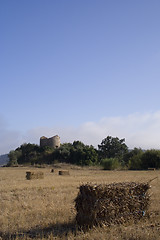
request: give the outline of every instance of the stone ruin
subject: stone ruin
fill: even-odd
[[[60,137],[57,135],[54,136],[50,138],[46,138],[48,137],[42,136],[40,139],[40,146],[42,147],[47,146],[55,148],[59,148],[60,146]]]

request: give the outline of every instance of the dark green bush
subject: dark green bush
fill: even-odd
[[[160,167],[160,150],[151,149],[153,150],[149,150],[145,151],[141,159],[142,163],[141,161],[141,168],[143,169],[154,168],[159,169]]]
[[[142,168],[142,159],[141,159],[143,154],[138,154],[133,156],[129,159],[128,168],[128,169],[133,170],[141,170]]]
[[[101,163],[105,171],[106,170],[112,170],[119,169],[120,168],[120,164],[117,158],[106,158],[102,160],[102,163]]]
[[[142,168],[142,157],[144,153],[144,151],[140,148],[134,148],[133,150],[129,152],[127,158],[128,158],[127,161],[128,159],[127,166],[128,164],[128,169],[133,170],[141,170]]]

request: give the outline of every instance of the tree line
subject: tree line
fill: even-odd
[[[55,149],[47,146],[41,148],[39,145],[28,143],[23,144],[15,150],[10,151],[9,155],[9,161],[8,166],[12,166],[28,164],[34,165],[37,164],[53,164],[58,162],[62,162],[84,166],[95,165],[102,165],[104,169],[108,170],[121,169],[140,170],[144,169],[153,168],[160,169],[160,150],[153,149],[144,151],[140,148],[135,148],[130,151],[128,147],[125,143],[125,139],[120,139],[117,137],[108,136],[103,139],[100,145],[98,145],[98,150],[91,145],[86,145],[80,141],[75,141],[72,143],[63,143],[60,147]]]

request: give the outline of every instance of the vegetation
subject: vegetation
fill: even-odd
[[[144,169],[153,168],[157,169],[160,168],[160,152],[159,150],[151,149],[153,150],[148,150],[145,152],[144,153],[141,158],[141,168]]]
[[[130,151],[125,155],[124,160],[125,164],[127,165],[128,169],[133,170],[140,170],[142,166],[141,164],[141,160],[142,156],[144,153],[145,152],[141,149],[135,148],[134,149]]]
[[[153,150],[155,149],[144,151],[139,148],[135,148],[130,151],[125,143],[125,139],[120,139],[117,137],[106,136],[105,140],[104,138],[99,146],[98,144],[98,150],[91,145],[86,145],[80,141],[75,141],[72,143],[67,143],[61,144],[60,148],[55,149],[47,146],[45,147],[41,147],[35,144],[26,143],[22,145],[15,150],[10,152],[8,156],[10,160],[7,166],[17,166],[20,164],[32,164],[30,165],[39,164],[53,164],[58,162],[74,164],[82,166],[102,165],[104,169],[108,170],[121,169],[140,170],[144,169],[153,168],[160,169],[160,150]]]
[[[98,145],[99,150],[101,158],[115,158],[115,157],[119,159],[123,159],[123,156],[128,152],[128,148],[126,144],[124,143],[125,141],[125,139],[120,139],[117,137],[114,138],[114,137],[109,136],[102,140],[101,145]]]
[[[8,166],[14,166],[18,164],[25,164],[27,163],[32,165],[37,164],[52,164],[56,162],[62,162],[80,165],[84,166],[85,165],[94,165],[98,164],[98,154],[96,149],[92,146],[90,146],[86,145],[79,141],[74,141],[73,144],[69,143],[65,143],[60,146],[61,147],[56,149],[49,147],[41,147],[37,145],[33,144],[26,144],[26,143],[22,145],[14,151],[9,152],[9,158],[10,160]]]
[[[120,169],[121,165],[120,167],[120,163],[117,158],[106,158],[104,159],[103,159],[101,163],[104,169],[105,170],[109,170]]]

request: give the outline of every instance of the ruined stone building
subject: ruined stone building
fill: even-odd
[[[54,136],[50,138],[46,138],[48,137],[42,136],[40,139],[40,146],[42,147],[47,146],[55,148],[59,148],[60,146],[60,137],[57,135]]]

